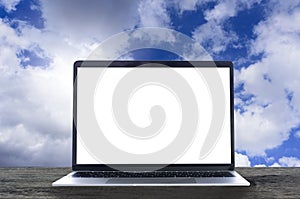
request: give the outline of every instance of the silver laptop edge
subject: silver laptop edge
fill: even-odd
[[[76,172],[73,172],[56,181],[52,183],[52,186],[250,186],[250,183],[246,180],[239,174],[235,171],[229,171],[236,177],[217,177],[185,178],[143,178],[125,178],[121,179],[115,178],[76,178],[71,176]]]

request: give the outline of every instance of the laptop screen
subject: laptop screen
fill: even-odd
[[[75,160],[77,165],[120,164],[230,164],[232,156],[231,145],[230,81],[230,67],[165,67],[148,65],[139,67],[92,67],[86,66],[77,68],[76,89],[75,127],[77,131],[75,138]]]

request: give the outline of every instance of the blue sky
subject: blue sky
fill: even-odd
[[[103,41],[113,35],[123,31],[143,27],[163,27],[173,29],[187,35],[203,46],[215,60],[233,60],[235,67],[236,158],[239,166],[300,166],[300,89],[300,68],[298,58],[300,51],[300,27],[295,24],[300,24],[300,1],[276,1],[252,0],[248,1],[228,0],[223,1],[193,0],[174,0],[94,1],[69,0],[63,1],[15,0],[0,0],[0,98],[1,102],[0,109],[0,166],[43,166],[47,165],[60,166],[70,165],[70,126],[71,110],[70,106],[72,85],[72,63],[76,60],[85,58]],[[178,59],[177,54],[155,49],[144,49],[131,52],[127,55],[134,59],[150,59],[163,60]]]

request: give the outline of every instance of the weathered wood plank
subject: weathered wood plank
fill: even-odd
[[[0,198],[39,198],[43,197],[50,198],[89,198],[93,197],[104,198],[188,198],[273,198],[300,198],[300,168],[237,168],[238,171],[251,182],[251,187],[51,187],[51,183],[57,179],[70,172],[70,168],[0,168]]]

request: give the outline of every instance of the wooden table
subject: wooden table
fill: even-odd
[[[0,168],[0,198],[18,198],[22,197],[35,198],[40,198],[44,197],[51,198],[95,198],[96,195],[99,198],[254,198],[300,198],[300,168],[237,168],[238,172],[251,182],[251,187],[154,187],[67,187],[51,187],[51,183],[57,179],[70,172],[70,168]]]

